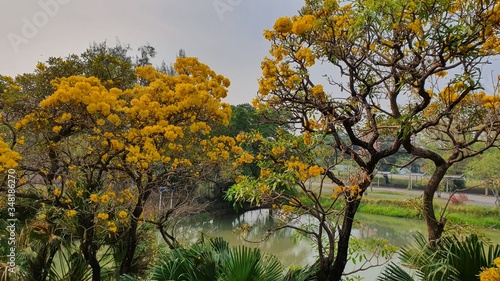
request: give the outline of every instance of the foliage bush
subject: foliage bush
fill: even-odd
[[[437,241],[435,247],[431,247],[426,239],[422,234],[419,233],[414,236],[414,243],[401,248],[400,255],[401,266],[393,263],[386,268],[377,279],[379,281],[402,281],[425,280],[478,280],[478,276],[483,269],[493,264],[495,257],[500,256],[500,245],[493,245],[473,234],[463,237],[456,235],[446,236]],[[411,276],[410,271],[415,273]]]

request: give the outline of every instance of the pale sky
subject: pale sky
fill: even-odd
[[[134,51],[129,53],[135,56],[137,48],[147,43],[156,48],[157,53],[154,64],[158,65],[163,61],[168,63],[173,62],[179,49],[184,49],[187,55],[197,57],[218,73],[228,77],[231,81],[228,97],[224,100],[232,104],[250,103],[257,93],[257,79],[261,76],[260,63],[268,53],[270,43],[262,37],[263,29],[271,29],[277,17],[295,15],[304,2],[300,0],[60,0],[1,0],[0,6],[0,75],[14,76],[21,73],[32,72],[38,62],[47,60],[50,56],[65,57],[70,54],[80,54],[94,42],[100,43],[106,40],[109,46],[115,46],[118,39],[122,44],[129,44]]]

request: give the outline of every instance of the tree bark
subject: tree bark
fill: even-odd
[[[358,207],[360,203],[360,199],[358,200],[348,201],[346,204],[346,208],[342,226],[340,230],[339,235],[337,246],[337,254],[334,261],[333,266],[331,266],[325,280],[332,281],[340,281],[345,268],[347,263],[348,258],[349,238],[350,240],[355,215],[357,211]]]
[[[93,218],[93,214],[91,214],[86,216],[81,220],[81,224],[84,228],[84,235],[81,243],[80,248],[86,260],[90,266],[92,270],[92,281],[101,281],[101,268],[99,262],[97,258],[98,245],[94,242],[95,230],[94,226],[92,222]]]
[[[432,248],[436,243],[441,237],[446,223],[446,219],[444,217],[439,219],[436,218],[433,199],[435,193],[439,187],[439,184],[442,180],[448,169],[448,165],[439,165],[441,166],[436,166],[436,168],[430,179],[424,191],[423,196],[423,210],[427,228],[428,232],[428,240]]]
[[[147,190],[139,194],[137,202],[133,212],[132,211],[130,227],[127,236],[126,252],[123,260],[120,266],[120,276],[122,275],[131,273],[131,267],[135,253],[138,243],[137,232],[139,217],[143,214],[144,205],[148,198],[151,193],[151,188],[147,188]]]

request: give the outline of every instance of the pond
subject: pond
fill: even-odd
[[[304,266],[313,263],[317,257],[313,244],[306,238],[298,239],[293,230],[289,229],[282,230],[270,236],[266,241],[259,243],[248,242],[233,230],[245,224],[254,226],[245,238],[249,240],[257,241],[261,240],[267,229],[271,228],[276,222],[269,209],[260,209],[247,212],[241,215],[212,218],[208,216],[199,216],[194,219],[179,226],[177,230],[179,239],[184,243],[193,243],[197,241],[202,233],[212,237],[223,237],[232,246],[242,245],[260,248],[262,252],[269,253],[277,256],[285,267],[296,265]],[[363,239],[370,238],[383,238],[398,247],[413,241],[413,234],[417,232],[426,233],[424,221],[363,214],[356,214],[357,221],[352,233],[354,237]],[[382,268],[378,267],[358,274],[363,277],[365,281],[375,280]],[[495,243],[500,243],[498,240],[500,236],[498,231],[484,231],[485,235],[493,239]],[[353,266],[348,264],[348,268]]]

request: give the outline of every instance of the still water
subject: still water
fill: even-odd
[[[273,234],[266,241],[259,243],[246,242],[240,235],[235,233],[235,229],[245,224],[252,225],[251,231],[245,236],[247,240],[260,241],[267,230],[278,223],[267,208],[247,212],[241,215],[212,218],[205,216],[199,216],[194,219],[179,226],[177,230],[178,238],[187,244],[196,242],[202,234],[214,237],[223,237],[232,246],[243,245],[260,248],[263,253],[269,253],[278,257],[285,268],[294,265],[304,266],[313,263],[316,258],[315,246],[306,238],[300,239],[292,229],[285,229]],[[392,245],[399,246],[412,242],[413,233],[419,232],[426,233],[425,226],[423,221],[362,214],[357,214],[355,227],[352,232],[353,236],[361,239],[372,238],[383,238],[389,241]],[[378,267],[358,274],[363,277],[365,281],[375,280],[382,268]],[[490,237],[499,237],[499,231],[485,233]],[[354,265],[348,265],[349,270]]]

